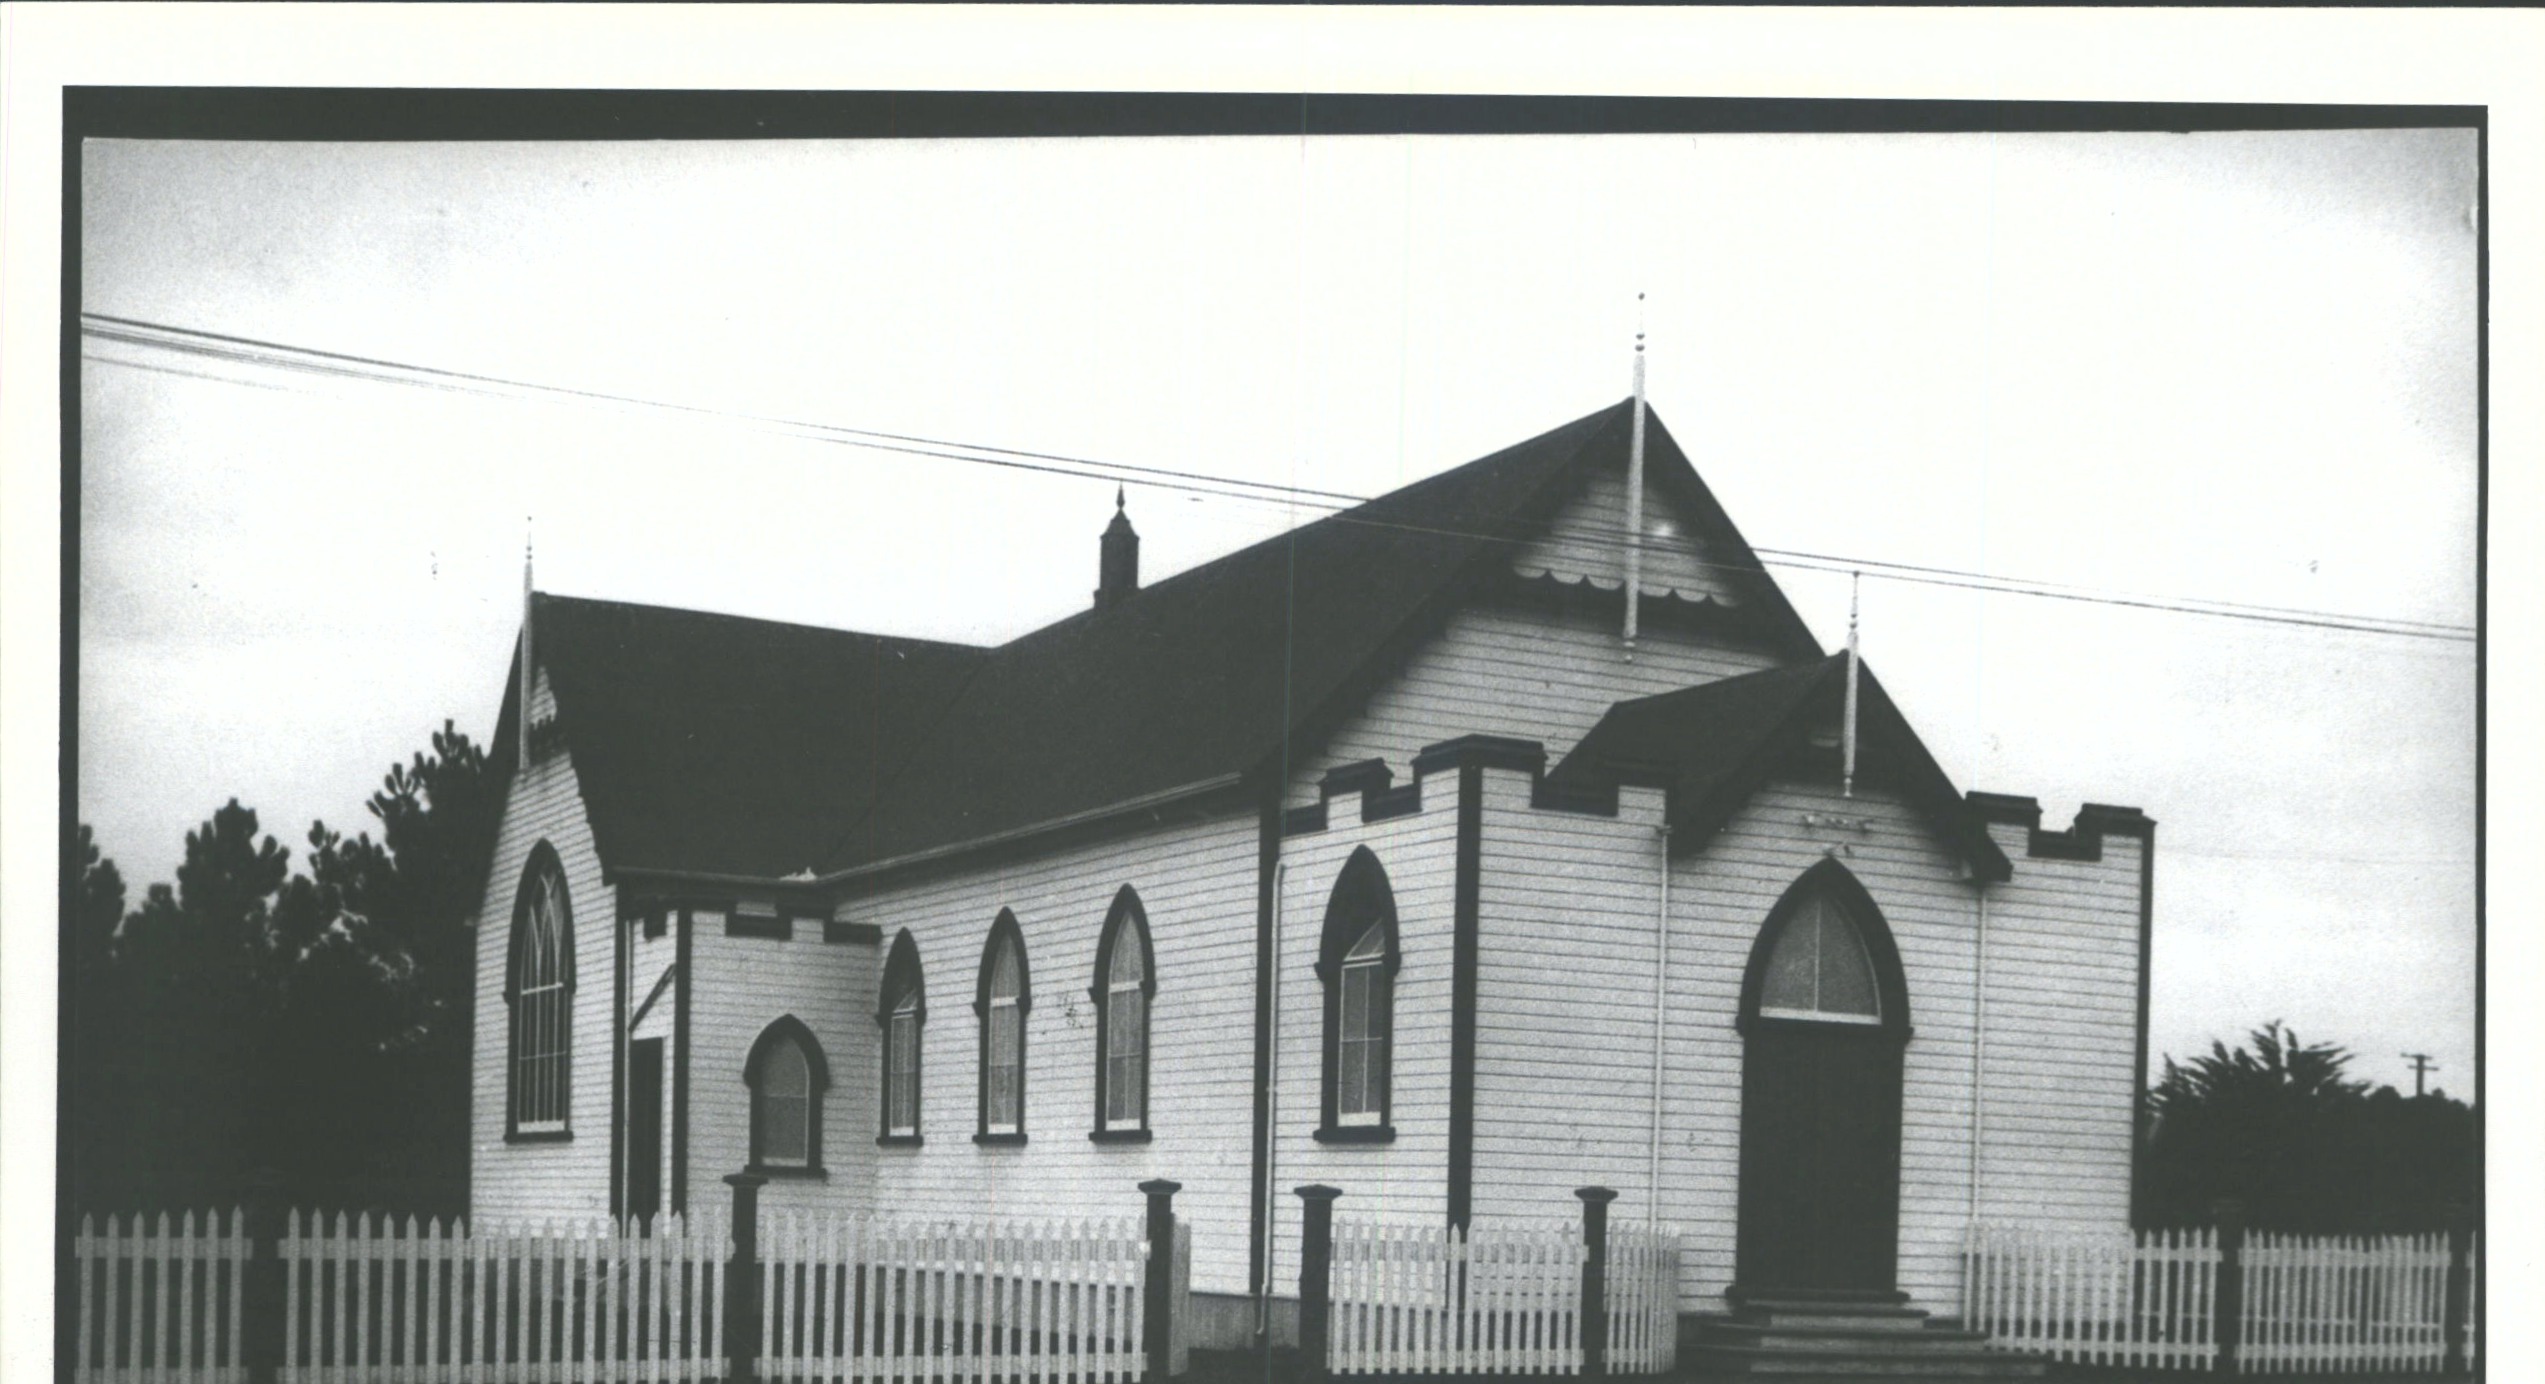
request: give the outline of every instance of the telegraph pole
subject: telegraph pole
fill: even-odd
[[[2427,1071],[2437,1069],[2438,1065],[2427,1053],[2405,1053],[2401,1055],[2413,1064],[2415,1079],[2415,1097],[2421,1097],[2425,1092],[2425,1075]]]

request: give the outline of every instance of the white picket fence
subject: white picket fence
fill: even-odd
[[[1139,1379],[1145,1373],[1144,1288],[1148,1249],[1143,1226],[1131,1220],[912,1222],[868,1217],[775,1213],[762,1216],[761,1258],[768,1271],[762,1300],[761,1375],[775,1384],[809,1384],[813,1381],[1066,1380],[1102,1384]]]
[[[125,1384],[170,1379],[226,1384],[245,1378],[242,1352],[242,1293],[249,1248],[241,1211],[234,1210],[145,1218],[108,1216],[101,1230],[94,1218],[83,1216],[74,1239],[74,1284],[79,1310],[73,1377],[85,1384]]]
[[[279,1242],[286,1283],[282,1380],[324,1384],[416,1384],[444,1379],[501,1384],[567,1380],[622,1381],[685,1379],[720,1368],[719,1308],[730,1238],[718,1220],[667,1215],[649,1223],[593,1221],[512,1226],[471,1234],[463,1224],[293,1213]]]
[[[721,1379],[725,1372],[724,1306],[733,1240],[718,1217],[487,1226],[292,1213],[275,1243],[282,1278],[280,1379],[290,1384],[643,1384]],[[760,1367],[764,1378],[787,1383],[908,1384],[955,1380],[1109,1384],[1145,1376],[1145,1228],[1135,1221],[918,1223],[866,1217],[821,1218],[761,1213]],[[243,1305],[254,1268],[241,1212],[82,1223],[76,1238],[77,1384],[237,1384],[245,1379]],[[1189,1282],[1190,1226],[1178,1224],[1170,1347],[1181,1370]]]
[[[1988,1333],[1994,1344],[2084,1363],[2211,1369],[2219,1356],[2217,1310],[2222,1257],[2214,1229],[2075,1234],[2003,1227],[1972,1227],[1966,1240],[1962,1313],[1966,1327]],[[2445,1362],[2447,1236],[2324,1237],[2250,1232],[2241,1250],[2238,1372],[2269,1373],[2379,1369],[2436,1370]]]
[[[1569,1374],[1583,1369],[1581,1298],[1585,1246],[1580,1225],[1481,1225],[1470,1228],[1338,1218],[1334,1224],[1329,1275],[1329,1369],[1344,1374],[1502,1373]],[[1615,1373],[1659,1373],[1675,1361],[1678,1244],[1675,1233],[1622,1225],[1610,1230],[1608,1271],[1609,1369]]]
[[[2243,1250],[2244,1320],[2240,1362],[2246,1371],[2299,1372],[2368,1368],[2437,1369],[2444,1360],[2446,1283],[2450,1252],[2445,1234],[2378,1237],[2307,1237],[2260,1231],[2249,1233]]]
[[[2021,1228],[1973,1226],[1965,1240],[1962,1315],[1966,1328],[1988,1333],[1995,1344],[2078,1362],[2176,1368],[2208,1368],[2218,1355],[2213,1311],[2220,1258],[2214,1230],[2117,1231],[2103,1234],[2045,1232]]]

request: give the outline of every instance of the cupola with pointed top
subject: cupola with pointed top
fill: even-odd
[[[1117,511],[1103,533],[1100,548],[1100,583],[1094,594],[1095,608],[1102,609],[1126,600],[1139,589],[1139,538],[1126,515],[1124,490],[1117,486]]]

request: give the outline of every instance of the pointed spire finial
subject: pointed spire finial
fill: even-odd
[[[1125,512],[1125,492],[1123,484],[1118,481],[1117,488],[1117,513]]]

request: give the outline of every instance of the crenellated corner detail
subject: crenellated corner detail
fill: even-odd
[[[1412,760],[1413,777],[1400,785],[1387,763],[1374,757],[1338,766],[1320,777],[1318,802],[1290,808],[1283,813],[1283,834],[1289,836],[1321,832],[1332,824],[1336,800],[1358,795],[1362,822],[1370,824],[1421,813],[1424,805],[1423,784],[1427,777],[1472,765],[1530,772],[1534,785],[1543,786],[1548,756],[1541,742],[1477,733],[1424,747]]]
[[[2144,842],[2151,838],[2155,822],[2138,808],[2094,803],[2082,804],[2069,828],[2056,832],[2041,827],[2042,807],[2035,797],[1975,791],[1965,795],[1970,806],[1981,817],[1992,824],[2024,826],[2027,836],[2027,854],[2032,858],[2085,862],[2099,862],[2103,856],[2103,839],[2108,836],[2125,836]]]

